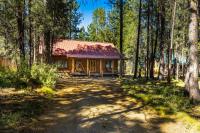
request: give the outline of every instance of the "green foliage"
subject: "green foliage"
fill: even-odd
[[[44,87],[41,88],[37,90],[38,92],[48,96],[48,97],[52,97],[54,95],[56,91],[55,92],[52,88],[44,86]]]
[[[124,82],[123,89],[129,93],[131,95],[138,100],[143,102],[143,104],[148,106],[148,107],[153,109],[159,113],[162,114],[167,114],[179,112],[184,111],[186,111],[192,107],[191,103],[190,105],[190,100],[184,96],[184,89],[176,84],[182,84],[182,81],[177,82],[173,82],[173,84],[169,85],[166,84],[166,82],[159,81],[155,81],[147,82],[144,80],[127,80],[125,81]]]
[[[84,27],[81,27],[80,30],[79,34],[78,32],[78,37],[77,38],[81,40],[85,41],[89,40],[88,33],[86,32]]]
[[[45,64],[40,64],[38,65],[34,64],[31,69],[27,67],[27,65],[19,67],[17,71],[12,70],[4,68],[0,68],[0,86],[3,87],[12,87],[21,88],[25,88],[29,87],[31,82],[36,85],[38,84],[39,85],[50,87],[54,87],[56,83],[57,77],[57,69],[53,66]]]
[[[93,13],[93,18],[92,22],[88,27],[88,36],[89,40],[94,41],[106,42],[110,42],[114,44],[118,47],[119,47],[120,30],[119,7],[119,1],[115,1],[113,7],[109,12],[106,12],[105,9],[101,8],[97,8]],[[137,20],[138,22],[137,10],[138,4],[137,6],[137,1],[133,0],[128,0],[124,2],[124,14],[123,12],[124,21],[123,26],[124,24],[124,36],[123,40],[124,40],[123,46],[124,50],[124,53],[126,57],[132,57],[132,56],[134,52],[134,48],[137,35]]]
[[[15,74],[15,78],[13,82],[16,87],[19,88],[24,88],[28,87],[29,81],[31,77],[30,69],[26,63],[24,63],[20,65],[17,70]]]
[[[9,86],[11,83],[10,79],[11,77],[10,73],[11,75],[11,73],[7,71],[5,70],[7,69],[1,68],[0,69],[0,85],[3,86]]]
[[[30,77],[30,70],[25,68],[20,68],[16,71],[17,70],[13,70],[4,68],[0,68],[0,87],[12,87],[21,88],[25,88],[29,85],[28,84]]]
[[[0,114],[0,124],[2,125],[11,127],[16,126],[20,123],[22,115],[20,112],[16,112],[18,113],[11,113],[3,114],[5,113]]]
[[[11,87],[12,83],[12,82],[15,78],[15,74],[16,72],[9,70],[6,69],[1,67],[0,70],[0,86],[3,87]]]
[[[197,130],[200,131],[200,123],[198,119],[195,119],[186,113],[182,112],[180,113],[179,113],[176,115],[178,119],[182,120],[188,127],[188,128],[195,127],[196,127]]]
[[[19,57],[23,52],[23,56],[25,56],[25,60],[28,61],[29,55],[29,51],[31,51],[33,56],[33,51],[30,46],[34,43],[36,48],[41,43],[40,39],[43,34],[45,39],[49,41],[45,41],[46,49],[50,49],[50,40],[58,38],[77,38],[77,34],[79,33],[79,25],[81,21],[81,14],[79,11],[79,4],[77,0],[23,0],[0,0],[0,32],[1,30],[0,37],[0,55],[3,56],[10,57],[13,59],[17,60],[17,63],[21,63],[22,58]],[[49,39],[47,33],[52,37]],[[36,40],[33,42],[34,38]],[[21,45],[19,44],[21,41]],[[34,53],[37,54],[39,53]],[[32,61],[33,63],[33,58]]]
[[[46,97],[43,97],[36,95],[38,93],[33,93],[30,95],[29,96],[30,92],[26,93],[24,93],[19,95],[17,94],[12,98],[11,102],[9,102],[9,106],[5,108],[1,108],[0,113],[0,125],[4,127],[10,127],[15,128],[23,123],[31,122],[33,119],[44,112],[44,109],[48,107],[50,101],[49,101],[50,99]],[[26,98],[27,95],[30,98]],[[9,101],[10,97],[7,97]]]
[[[106,20],[106,13],[104,9],[102,8],[98,8],[93,12],[92,23],[88,26],[89,40],[92,41],[98,41],[103,42],[107,40],[105,40],[105,36]]]
[[[53,66],[45,64],[34,64],[32,67],[31,71],[31,75],[32,79],[36,80],[37,81],[43,85],[44,86],[49,87],[53,87],[55,86],[57,77],[58,77],[56,71],[57,73],[57,69]]]

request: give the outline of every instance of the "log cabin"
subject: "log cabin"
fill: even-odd
[[[57,65],[59,70],[61,71],[65,71],[72,75],[89,75],[87,76],[94,75],[98,76],[109,75],[117,75],[118,73],[118,63],[121,58],[121,56],[119,52],[115,46],[111,43],[90,42],[84,41],[68,40],[60,39],[56,41],[55,41],[53,45],[52,56],[53,62]]]

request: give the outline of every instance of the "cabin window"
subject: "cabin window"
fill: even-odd
[[[84,67],[81,61],[76,61],[76,72],[84,72]]]
[[[57,60],[55,63],[58,68],[67,68],[67,61],[65,60]]]
[[[105,66],[107,71],[112,71],[112,62],[113,61],[110,60],[106,61],[106,62]]]

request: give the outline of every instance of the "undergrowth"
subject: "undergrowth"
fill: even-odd
[[[125,80],[124,79],[122,88],[129,94],[134,98],[140,101],[142,101],[142,103],[155,110],[159,113],[162,114],[173,114],[177,112],[186,112],[194,106],[190,101],[188,97],[184,96],[184,85],[183,81],[179,80],[179,81],[174,80],[170,85],[166,82],[164,81],[149,81],[143,80],[139,79],[141,80]]]
[[[36,118],[44,112],[44,111],[48,106],[51,101],[52,100],[47,97],[43,96],[40,96],[36,94],[35,95],[21,94],[24,96],[18,96],[16,95],[12,98],[7,98],[3,99],[0,103],[1,108],[0,111],[0,129],[3,128],[16,128],[19,126],[30,123],[32,120],[32,119]],[[5,101],[8,101],[9,103],[8,105]]]
[[[177,117],[177,119],[181,117],[181,118],[184,122],[185,120],[189,122],[189,123],[193,123],[196,122],[196,125],[200,126],[199,119],[191,116],[194,114],[194,108],[196,107],[200,107],[200,104],[197,103],[194,105],[187,96],[184,95],[184,82],[180,80],[173,80],[171,84],[169,84],[165,81],[156,81],[158,80],[147,81],[144,79],[135,80],[129,79],[124,79],[122,85],[123,83],[122,88],[130,95],[136,100],[141,103],[149,110],[156,113],[161,116],[173,115]],[[197,110],[195,112],[198,114]]]

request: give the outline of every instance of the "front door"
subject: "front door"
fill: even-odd
[[[89,68],[90,72],[95,73],[93,72],[98,72],[96,71],[97,67],[97,61],[95,60],[89,60]]]
[[[76,60],[75,63],[75,72],[82,73],[86,73],[86,70],[84,66],[84,60]]]

